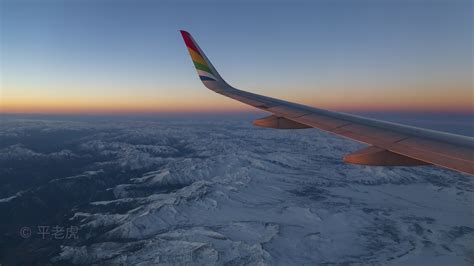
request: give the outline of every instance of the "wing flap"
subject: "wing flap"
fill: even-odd
[[[312,114],[305,115],[300,117],[294,118],[292,119],[294,120],[301,123],[309,125],[313,127],[319,128],[327,131],[331,131],[337,128],[350,124],[350,122],[343,120],[338,119],[312,113]]]
[[[399,144],[405,146],[412,147],[432,153],[442,154],[447,157],[456,158],[466,158],[464,159],[460,159],[465,161],[466,163],[474,161],[474,154],[471,149],[454,145],[447,143],[437,142],[432,140],[424,139],[417,137],[416,138],[412,138],[404,140]]]
[[[283,117],[280,117],[275,115],[271,115],[266,117],[254,120],[253,125],[270,128],[285,129],[300,129],[311,128],[311,127],[288,119]]]
[[[286,116],[289,118],[293,118],[309,114],[309,111],[301,110],[281,105],[279,105],[277,106],[271,107],[266,110],[268,111],[277,114],[281,114]]]
[[[457,158],[455,154],[451,154],[449,147],[441,153],[434,152],[423,148],[418,145],[409,143],[397,143],[396,145],[392,145],[389,150],[393,152],[436,165],[444,167],[450,169],[474,175],[474,162],[472,161],[466,160],[464,156],[458,157]],[[472,150],[470,153],[472,154]],[[470,155],[466,154],[468,156]]]

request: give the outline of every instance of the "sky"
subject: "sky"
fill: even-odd
[[[209,91],[201,84],[179,33],[180,28],[189,31],[226,81],[235,87],[273,97],[333,110],[473,112],[473,29],[471,1],[435,0],[297,1],[102,1],[80,0],[48,1],[0,0],[0,71],[1,91],[0,112],[19,113],[75,113],[212,112],[252,110],[245,105]]]

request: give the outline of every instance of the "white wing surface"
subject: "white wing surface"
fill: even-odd
[[[331,111],[303,105],[252,93],[237,89],[231,86],[224,81],[189,33],[185,31],[181,31],[184,40],[199,76],[204,85],[215,92],[260,109],[272,113],[273,115],[253,121],[255,125],[273,128],[289,129],[308,128],[316,128],[371,145],[368,147],[345,156],[344,160],[350,163],[371,165],[394,166],[398,165],[409,166],[431,164],[469,174],[474,176],[474,138],[382,121],[344,113]]]

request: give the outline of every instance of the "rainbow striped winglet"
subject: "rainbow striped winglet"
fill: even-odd
[[[202,82],[203,81],[216,81],[220,79],[219,75],[212,65],[201,50],[188,32],[181,30],[181,34],[187,47],[195,67]]]

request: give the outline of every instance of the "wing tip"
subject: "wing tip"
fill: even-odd
[[[191,36],[191,34],[185,30],[179,30],[185,43],[187,47],[197,52],[197,53],[201,55],[198,48],[193,39]]]
[[[181,35],[183,38],[184,39],[190,40],[191,38],[191,33],[187,32],[189,31],[184,30],[180,30],[178,31],[182,34]]]
[[[216,90],[215,86],[211,88],[209,86],[209,82],[212,81],[211,83],[218,81],[227,85],[209,60],[205,55],[200,49],[189,32],[185,30],[179,30],[183,38],[185,44],[188,49],[195,67],[198,71],[201,81],[203,81],[204,85],[212,90]],[[199,71],[203,71],[206,72],[202,75]]]

